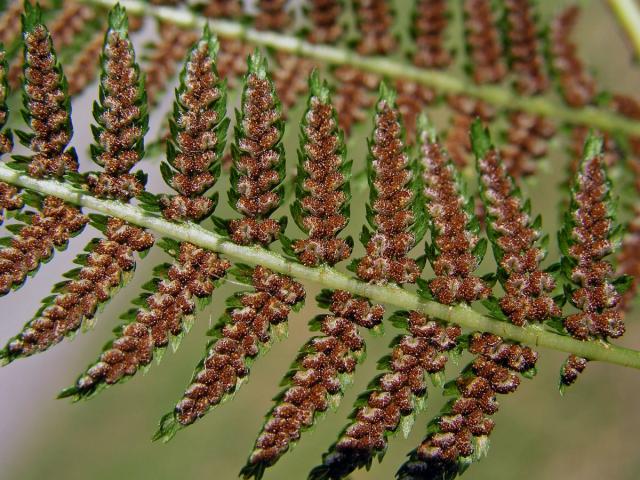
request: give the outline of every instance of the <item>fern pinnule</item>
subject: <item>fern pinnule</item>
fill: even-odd
[[[479,460],[485,454],[488,447],[488,437],[494,427],[494,421],[488,417],[497,412],[499,405],[496,399],[496,394],[507,394],[516,390],[520,382],[517,372],[529,376],[534,369],[538,355],[529,348],[504,342],[499,336],[486,333],[475,333],[468,338],[468,348],[471,354],[477,355],[476,359],[464,369],[462,373],[456,380],[445,385],[445,392],[454,397],[443,408],[440,414],[430,422],[426,436],[422,443],[408,455],[409,459],[402,465],[397,474],[398,480],[437,479],[452,479],[464,472],[471,462]]]
[[[523,200],[517,187],[509,175],[497,149],[492,144],[488,131],[483,128],[480,122],[476,121],[472,126],[471,135],[479,174],[481,195],[487,214],[487,230],[494,249],[494,255],[498,263],[498,276],[505,293],[498,303],[501,310],[508,319],[516,325],[523,326],[530,322],[540,322],[561,316],[562,312],[550,295],[556,287],[555,280],[550,274],[540,270],[540,264],[546,255],[546,250],[543,246],[547,240],[541,237],[541,217],[531,218],[530,205]]]
[[[549,81],[542,52],[542,47],[539,37],[536,14],[532,2],[525,0],[504,0],[504,17],[505,39],[510,67],[515,75],[515,89],[522,94],[533,95],[541,93],[547,89]]]
[[[309,30],[307,34],[307,40],[312,43],[316,43],[333,44],[343,35],[344,29],[339,20],[343,10],[343,4],[342,0],[310,0],[306,10],[307,17],[310,22]]]
[[[302,119],[296,192],[296,200],[292,206],[292,216],[300,228],[308,234],[308,238],[294,241],[291,246],[294,252],[302,263],[308,266],[317,266],[323,264],[333,265],[347,258],[351,253],[351,249],[347,241],[337,238],[337,234],[347,226],[349,215],[350,193],[349,182],[351,163],[346,161],[346,150],[342,132],[338,129],[336,112],[331,103],[328,84],[320,82],[318,73],[314,70],[309,80],[310,93],[308,98],[307,109]]]
[[[324,307],[328,307],[333,315],[320,315],[311,321],[310,327],[323,333],[305,344],[282,383],[286,388],[277,396],[247,464],[241,473],[246,478],[253,477],[260,478],[265,468],[274,464],[300,437],[303,431],[311,427],[319,414],[338,404],[346,386],[364,352],[364,341],[358,333],[358,327],[373,328],[380,324],[384,311],[381,305],[371,306],[367,300],[356,298],[344,291],[323,291],[317,301]],[[348,184],[351,162],[346,163],[346,151],[342,134],[337,127],[336,113],[331,104],[328,84],[320,82],[319,74],[315,71],[310,75],[307,109],[302,119],[296,192],[296,200],[292,207],[292,215],[300,228],[308,234],[308,238],[294,241],[287,250],[298,257],[303,264],[313,266],[324,264],[333,265],[349,256],[352,248],[346,241],[336,236],[346,226],[349,216],[349,189]]]
[[[227,99],[226,84],[219,78],[215,61],[219,48],[217,41],[206,28],[203,35],[189,53],[180,76],[180,83],[176,91],[171,128],[172,134],[167,147],[167,161],[162,163],[161,169],[165,182],[172,188],[177,191],[179,195],[161,196],[160,203],[163,215],[167,220],[199,222],[210,216],[216,205],[217,198],[204,195],[216,182],[220,173],[220,159],[225,145],[229,121],[226,117]]]
[[[380,77],[376,75],[353,68],[349,66],[343,66],[335,69],[334,76],[337,86],[334,101],[338,115],[338,119],[340,127],[348,137],[351,134],[353,127],[367,118],[367,111],[375,102],[375,91],[380,81]]]
[[[178,244],[163,239],[162,245],[175,259],[173,264],[158,269],[161,274],[148,283],[147,293],[140,297],[139,308],[132,310],[121,317],[128,322],[116,331],[116,337],[101,354],[99,361],[92,365],[77,381],[75,386],[63,391],[62,396],[73,396],[77,399],[93,395],[99,389],[133,375],[141,368],[149,364],[161,349],[165,348],[172,338],[179,338],[188,328],[188,322],[205,299],[210,298],[218,280],[223,277],[231,263],[219,258],[216,253],[207,251],[186,242]],[[180,78],[180,84],[177,90],[172,127],[173,135],[168,148],[167,163],[163,163],[163,175],[168,184],[178,191],[178,195],[160,197],[160,206],[164,217],[170,220],[199,222],[208,217],[215,207],[215,201],[203,195],[217,180],[220,156],[229,122],[226,118],[226,88],[217,75],[214,63],[219,44],[206,28],[202,37],[190,51]],[[171,342],[176,349],[177,343]]]
[[[571,191],[571,201],[563,227],[558,237],[562,256],[563,273],[570,285],[565,288],[567,299],[580,311],[569,315],[564,319],[564,328],[574,337],[583,340],[597,338],[604,339],[621,337],[625,331],[623,314],[617,307],[621,300],[621,295],[629,284],[628,277],[614,277],[613,265],[605,258],[616,249],[621,237],[621,228],[615,226],[614,213],[611,197],[610,186],[602,153],[602,139],[590,135],[586,141],[580,167],[575,176]],[[575,379],[575,375],[570,375],[567,368],[563,368],[561,375],[561,383],[569,386]]]
[[[431,294],[438,302],[448,305],[456,304],[461,302],[470,303],[487,297],[490,293],[490,289],[486,282],[474,275],[486,252],[487,240],[479,238],[479,223],[474,218],[475,205],[473,200],[465,197],[465,187],[455,166],[436,140],[433,133],[426,130],[423,134],[420,153],[426,208],[430,218],[431,244],[427,248],[427,255],[436,276],[428,282],[428,288]]]
[[[476,84],[498,83],[505,77],[507,71],[503,56],[504,54],[499,31],[496,25],[495,15],[490,0],[465,0],[463,5],[464,13],[464,22],[466,51],[469,58],[466,66]]]
[[[109,27],[106,34],[101,59],[101,71],[99,89],[100,102],[94,103],[94,116],[97,123],[93,128],[95,143],[90,147],[93,161],[104,168],[103,172],[89,174],[87,178],[88,187],[93,194],[101,198],[119,199],[126,202],[144,191],[144,184],[136,173],[131,175],[130,171],[144,155],[144,136],[148,129],[147,103],[143,77],[136,62],[134,50],[128,35],[128,21],[126,11],[118,5],[109,12]]]
[[[135,374],[140,369],[150,364],[155,356],[171,342],[175,350],[177,344],[170,339],[180,337],[185,332],[197,309],[210,298],[218,279],[222,278],[231,264],[221,259],[213,252],[209,252],[186,242],[177,245],[172,242],[165,241],[163,246],[176,257],[173,265],[161,265],[162,276],[154,278],[148,285],[147,292],[141,296],[138,303],[144,305],[125,314],[121,318],[128,321],[116,330],[116,338],[108,343],[98,361],[90,366],[77,380],[75,386],[65,389],[59,397],[73,397],[77,400],[92,396],[100,389],[118,382]]]
[[[395,13],[389,0],[355,0],[355,13],[359,37],[356,47],[356,51],[362,55],[383,54],[388,54],[394,50],[398,45],[398,40],[392,31]]]
[[[260,30],[272,30],[279,31],[284,29],[290,25],[292,21],[292,17],[288,9],[288,0],[257,0],[257,6],[258,12],[254,20],[254,27]]]
[[[519,111],[515,111],[508,114],[509,126],[505,134],[506,142],[502,147],[500,152],[509,174],[516,178],[532,175],[536,172],[537,165],[536,161],[546,156],[548,149],[548,143],[555,135],[556,129],[553,123],[547,118]]]
[[[550,59],[550,67],[553,75],[557,80],[560,92],[567,103],[572,106],[578,107],[587,105],[593,102],[597,92],[597,88],[595,80],[577,54],[577,45],[570,39],[578,21],[581,9],[575,5],[566,8],[555,16],[549,27],[547,42],[548,55]]]
[[[280,223],[268,217],[280,204],[283,198],[282,181],[284,177],[285,160],[282,139],[284,128],[281,106],[271,77],[268,73],[266,58],[257,51],[249,58],[249,69],[245,78],[245,86],[243,90],[241,110],[235,132],[235,141],[232,147],[233,160],[232,175],[232,187],[229,191],[229,203],[245,218],[229,221],[229,232],[234,242],[244,245],[256,243],[267,245],[275,240],[281,229]]]
[[[414,5],[412,13],[411,35],[415,49],[412,56],[412,61],[414,65],[425,68],[444,68],[450,65],[453,59],[450,51],[446,46],[446,29],[449,25],[449,20],[447,2],[443,0],[417,0]]]

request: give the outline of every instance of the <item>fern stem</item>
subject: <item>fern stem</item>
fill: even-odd
[[[636,0],[609,0],[610,6],[627,35],[633,47],[636,57],[640,59],[640,8]]]
[[[252,44],[315,59],[333,65],[346,65],[358,69],[392,78],[400,78],[416,82],[447,94],[461,94],[480,99],[497,106],[554,118],[559,121],[574,124],[582,124],[607,131],[614,130],[633,135],[640,135],[640,123],[596,107],[572,108],[560,105],[549,98],[522,96],[511,90],[508,86],[476,85],[455,75],[436,70],[422,69],[392,58],[363,56],[344,48],[327,45],[313,44],[295,36],[282,34],[271,31],[261,31],[251,28],[240,22],[207,19],[187,10],[179,10],[169,7],[155,6],[139,0],[123,0],[119,2],[132,14],[153,16],[163,21],[175,23],[179,26],[201,28],[207,21],[211,31],[222,38],[237,39],[243,40]],[[115,0],[79,0],[83,3],[111,7],[117,3]],[[629,4],[632,0],[611,0],[612,4]],[[638,44],[640,48],[640,31],[637,31]]]
[[[600,361],[640,369],[640,351],[616,346],[598,341],[582,341],[547,331],[538,326],[520,327],[492,319],[466,306],[448,306],[435,302],[422,299],[416,294],[401,288],[389,285],[373,285],[357,280],[326,266],[311,268],[289,260],[277,253],[255,246],[240,246],[221,236],[193,223],[176,223],[167,221],[138,207],[115,201],[99,199],[87,193],[55,180],[36,179],[0,163],[0,180],[16,186],[26,188],[43,194],[57,197],[65,201],[154,230],[158,233],[176,240],[189,242],[201,247],[223,254],[234,260],[264,267],[295,278],[315,282],[327,288],[344,290],[380,303],[386,303],[402,309],[420,311],[430,316],[474,330],[493,333],[506,339],[574,354],[593,361]]]

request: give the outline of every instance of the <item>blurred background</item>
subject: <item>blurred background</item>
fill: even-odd
[[[319,312],[313,299],[318,292],[317,285],[308,285],[306,307],[290,317],[289,339],[279,343],[252,368],[250,381],[240,389],[234,400],[219,407],[166,444],[150,442],[158,421],[178,400],[206,346],[205,332],[219,316],[225,298],[237,287],[228,284],[214,292],[214,302],[202,313],[176,353],[167,352],[160,366],[154,364],[146,375],[140,374],[125,384],[107,389],[92,400],[75,404],[54,398],[63,387],[70,386],[89,363],[94,361],[119,320],[118,315],[127,309],[154,266],[167,258],[156,248],[140,263],[134,279],[102,312],[90,332],[64,342],[47,352],[0,369],[0,480],[53,479],[173,479],[177,478],[226,480],[236,478],[249,453],[282,378],[298,349],[311,336],[306,323]],[[640,372],[610,365],[590,364],[580,379],[562,398],[557,389],[558,373],[564,354],[541,349],[537,378],[523,382],[515,394],[501,397],[488,457],[468,470],[465,479],[522,479],[631,480],[640,478],[640,457],[637,440],[640,424],[637,400],[640,393]],[[601,88],[638,94],[640,70],[632,60],[630,50],[605,1],[585,2],[576,38],[582,58],[595,70]],[[389,325],[383,338],[367,336],[368,359],[357,371],[355,384],[349,389],[337,413],[330,413],[265,475],[266,479],[303,479],[343,427],[354,399],[374,375],[376,359],[387,353],[387,345],[397,332]],[[4,344],[37,310],[39,302],[72,264],[72,259],[97,232],[89,227],[22,289],[0,300],[0,341]],[[564,180],[567,162],[565,136],[553,141],[549,157],[542,162],[538,176],[524,185],[525,194],[532,197],[534,212],[543,214],[545,228],[552,238],[550,260],[556,258],[555,233],[563,193],[558,185]],[[444,402],[439,390],[431,387],[428,410],[420,414],[409,438],[394,437],[383,464],[375,463],[370,472],[358,471],[352,479],[389,479],[424,434],[426,424]],[[96,95],[95,85],[74,102],[75,143],[81,158],[81,172],[95,168],[86,153],[90,140],[90,106]],[[298,122],[304,101],[291,113],[285,140],[289,170],[294,169]],[[349,152],[358,170],[363,165],[366,152],[364,139],[372,126],[369,120],[354,133]],[[640,327],[636,310],[627,319],[628,331],[620,343],[640,349]],[[158,192],[167,190],[158,175],[158,158],[148,158],[140,166],[150,174],[149,191]],[[348,232],[356,237],[362,226],[364,190],[354,196],[352,219]],[[569,2],[554,0],[538,0],[539,9],[544,20]],[[154,22],[148,20],[144,29],[133,38],[139,48],[154,34]],[[448,123],[442,107],[434,107],[432,113],[441,129]],[[164,114],[154,114],[149,139],[158,133]],[[406,23],[409,1],[399,2],[398,15]],[[446,377],[453,378],[467,359],[463,358],[460,365],[449,365]],[[494,269],[493,259],[488,254],[482,266],[483,272]],[[223,201],[216,212],[223,217],[231,214]],[[215,187],[224,193],[226,176]],[[162,104],[166,111],[173,99],[168,96]],[[290,225],[290,237],[300,234]]]

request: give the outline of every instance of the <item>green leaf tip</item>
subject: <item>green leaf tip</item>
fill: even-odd
[[[108,21],[109,29],[124,34],[128,34],[128,18],[127,13],[125,8],[120,5],[118,2],[109,12],[108,17]]]
[[[494,148],[492,143],[490,134],[488,128],[485,128],[482,122],[478,117],[472,123],[470,130],[470,137],[472,150],[477,159],[484,158],[488,152]]]
[[[603,144],[603,140],[601,136],[597,135],[592,131],[590,131],[585,141],[583,152],[583,158],[585,161],[594,158],[602,153]]]
[[[247,75],[256,75],[259,79],[264,79],[267,77],[268,69],[267,59],[258,48],[248,57],[248,66]]]
[[[379,97],[378,101],[380,102],[384,101],[392,107],[394,107],[396,102],[397,92],[392,88],[387,85],[385,81],[381,81],[379,89]]]
[[[42,19],[42,10],[39,3],[32,4],[29,0],[24,0],[24,12],[22,15],[22,27],[23,33],[31,32],[37,26],[43,24]]]
[[[330,89],[328,84],[326,80],[322,81],[319,74],[318,70],[314,68],[311,73],[309,77],[309,87],[310,97],[317,97],[321,103],[325,104],[330,103]]]
[[[432,143],[436,143],[438,139],[437,134],[437,130],[435,126],[428,116],[426,112],[422,111],[417,120],[416,129],[417,127],[418,137],[423,143],[428,142]]]
[[[210,58],[214,58],[217,56],[219,49],[219,42],[217,36],[211,32],[210,28],[208,23],[205,23],[202,34],[201,38],[201,42],[205,42],[208,44],[209,54]]]

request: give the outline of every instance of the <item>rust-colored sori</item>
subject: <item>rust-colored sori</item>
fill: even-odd
[[[166,417],[161,428],[168,428],[174,419],[182,426],[192,423],[236,390],[249,373],[248,360],[257,356],[261,347],[270,342],[273,334],[272,326],[286,322],[292,306],[304,299],[304,288],[298,283],[286,277],[259,266],[252,271],[251,282],[256,291],[243,293],[238,300],[241,306],[231,309],[224,323],[220,324],[216,338],[210,346],[207,356],[198,366],[191,383],[186,390],[183,399],[176,405],[175,412]]]
[[[575,108],[587,105],[593,101],[597,91],[597,86],[595,80],[577,54],[578,46],[572,41],[571,36],[578,22],[580,11],[579,6],[573,5],[566,8],[556,15],[550,25],[548,43],[549,54],[551,58],[551,68],[559,87],[560,92],[567,103]]]
[[[538,356],[528,347],[504,343],[500,337],[485,333],[476,333],[469,338],[469,351],[477,357],[465,371],[455,382],[455,397],[445,407],[441,413],[431,424],[432,431],[409,457],[398,473],[398,478],[454,478],[459,472],[464,471],[464,458],[470,457],[486,447],[488,438],[494,427],[494,421],[489,417],[497,412],[499,405],[496,399],[496,394],[507,394],[516,390],[520,382],[517,374],[533,370]]]
[[[49,348],[77,330],[87,320],[93,317],[99,305],[109,299],[120,285],[124,275],[135,267],[133,252],[147,250],[153,243],[153,237],[140,228],[131,226],[121,220],[112,218],[108,220],[105,231],[106,239],[98,240],[84,260],[84,264],[77,274],[75,279],[65,282],[56,289],[57,293],[54,299],[44,304],[40,312],[24,328],[21,333],[9,342],[2,356],[2,361],[11,361],[19,357],[31,355]],[[51,237],[51,230],[47,230],[46,235]],[[59,229],[65,224],[61,221]],[[65,208],[62,204],[57,208]]]
[[[402,128],[399,118],[399,113],[395,105],[395,94],[384,90],[378,104],[368,161],[374,174],[372,188],[376,192],[371,204],[376,230],[366,244],[366,256],[359,261],[357,268],[358,277],[372,283],[392,281],[398,284],[414,283],[419,275],[420,271],[415,261],[406,255],[415,245],[416,237],[411,227],[417,220],[414,210],[415,191],[411,160],[406,151],[402,138]]]
[[[281,143],[283,131],[282,110],[272,82],[266,71],[266,60],[257,53],[250,58],[250,66],[245,81],[240,121],[242,126],[237,135],[232,150],[237,178],[230,200],[234,207],[244,218],[230,221],[229,230],[234,242],[244,245],[256,243],[267,245],[274,241],[280,230],[280,223],[268,217],[279,205],[282,199],[282,193],[278,187],[282,180],[281,166],[284,160],[283,148]]]
[[[602,140],[590,136],[585,144],[583,158],[571,189],[571,202],[563,231],[560,235],[560,245],[564,259],[568,265],[567,278],[574,286],[568,299],[579,312],[568,315],[564,320],[564,327],[573,337],[583,340],[598,338],[617,338],[623,335],[625,331],[623,312],[617,307],[621,300],[621,295],[617,287],[612,264],[605,258],[617,248],[617,243],[610,205],[610,193],[602,149]],[[586,362],[572,355],[563,367],[561,380],[566,385],[573,383],[579,372],[583,370]]]
[[[541,219],[532,219],[525,209],[523,200],[517,192],[513,180],[508,174],[497,149],[492,146],[488,134],[477,121],[472,127],[472,133],[480,178],[482,197],[487,215],[487,226],[498,255],[499,267],[504,274],[501,281],[505,293],[499,302],[500,308],[514,325],[523,326],[531,322],[541,322],[561,315],[561,311],[550,296],[556,285],[554,278],[548,273],[540,270],[539,266],[547,252],[538,246],[541,235],[540,225],[535,224]]]
[[[330,102],[328,85],[321,85],[316,72],[310,81],[311,87],[308,107],[301,126],[301,155],[299,159],[299,184],[302,195],[293,208],[296,219],[302,229],[308,234],[308,238],[295,241],[292,246],[302,263],[309,266],[316,266],[324,263],[333,265],[347,258],[352,250],[344,239],[337,238],[337,234],[348,224],[349,202],[347,187],[350,165],[346,165],[346,151],[341,133],[338,129],[336,112]]]
[[[25,3],[25,12],[22,18],[25,59],[25,80],[23,84],[24,104],[23,116],[31,132],[17,132],[22,143],[34,153],[29,157],[16,157],[19,162],[26,162],[27,174],[37,177],[61,178],[65,173],[78,171],[75,150],[67,147],[72,135],[70,107],[66,94],[66,81],[53,49],[51,36],[42,22],[40,9]],[[11,241],[11,245],[0,248],[0,292],[4,294],[23,283],[29,273],[35,272],[41,264],[51,258],[55,247],[60,248],[66,246],[71,236],[80,232],[88,220],[79,209],[53,197],[36,198],[35,206],[39,211],[32,213],[27,223],[19,230]],[[18,201],[13,194],[13,188],[4,189],[9,198],[8,206],[17,206]],[[5,82],[1,82],[3,91],[7,92]]]
[[[101,102],[97,111],[96,120],[99,126],[95,135],[96,143],[92,147],[92,156],[95,162],[104,168],[102,172],[90,174],[87,179],[89,187],[93,194],[102,198],[111,198],[126,201],[139,195],[144,190],[144,185],[130,170],[142,158],[144,150],[143,138],[148,128],[148,118],[146,100],[141,83],[139,69],[136,63],[132,46],[128,36],[128,28],[125,13],[120,19],[112,13],[110,28],[106,35],[103,50],[103,66],[100,80]]]
[[[340,16],[343,10],[343,2],[339,0],[309,0],[309,6],[308,17],[311,24],[307,36],[308,41],[312,43],[334,43],[342,36],[344,28],[340,21]]]

